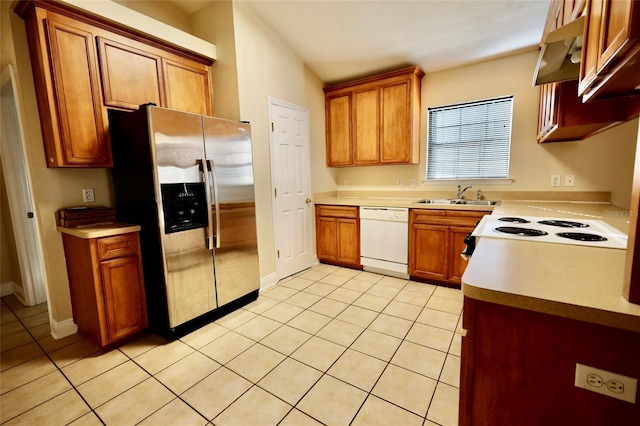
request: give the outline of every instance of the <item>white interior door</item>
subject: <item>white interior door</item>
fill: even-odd
[[[271,136],[272,183],[274,190],[274,217],[276,252],[276,271],[279,280],[312,266],[314,259],[312,214],[313,210],[310,171],[309,124],[308,111],[304,108],[269,98],[269,110],[272,129]]]
[[[1,98],[0,109],[1,113],[0,128],[0,155],[6,183],[10,214],[14,232],[22,282],[22,295],[18,289],[16,295],[28,307],[47,301],[43,257],[39,243],[39,233],[35,217],[30,183],[27,171],[23,145],[24,137],[23,129],[19,113],[20,107],[19,99],[15,84],[15,77],[11,65],[7,65],[0,76],[0,88]]]

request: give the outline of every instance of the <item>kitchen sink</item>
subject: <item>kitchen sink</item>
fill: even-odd
[[[493,206],[500,205],[500,201],[492,200],[468,200],[460,199],[462,200],[454,199],[425,199],[412,203],[415,204],[421,204],[444,205],[452,205],[450,204],[459,205],[470,205]]]

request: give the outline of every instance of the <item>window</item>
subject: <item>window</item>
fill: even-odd
[[[432,108],[428,108],[427,163],[427,180],[448,179],[489,179],[508,178],[509,166],[513,96],[504,97]]]

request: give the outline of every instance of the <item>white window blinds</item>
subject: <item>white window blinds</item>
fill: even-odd
[[[427,162],[427,179],[469,179],[508,178],[509,166],[513,96],[504,97],[428,109]]]

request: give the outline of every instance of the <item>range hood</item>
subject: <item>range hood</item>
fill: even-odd
[[[533,86],[544,84],[578,79],[579,77],[581,51],[585,17],[583,16],[568,24],[548,33],[543,43],[536,66],[533,79]]]

